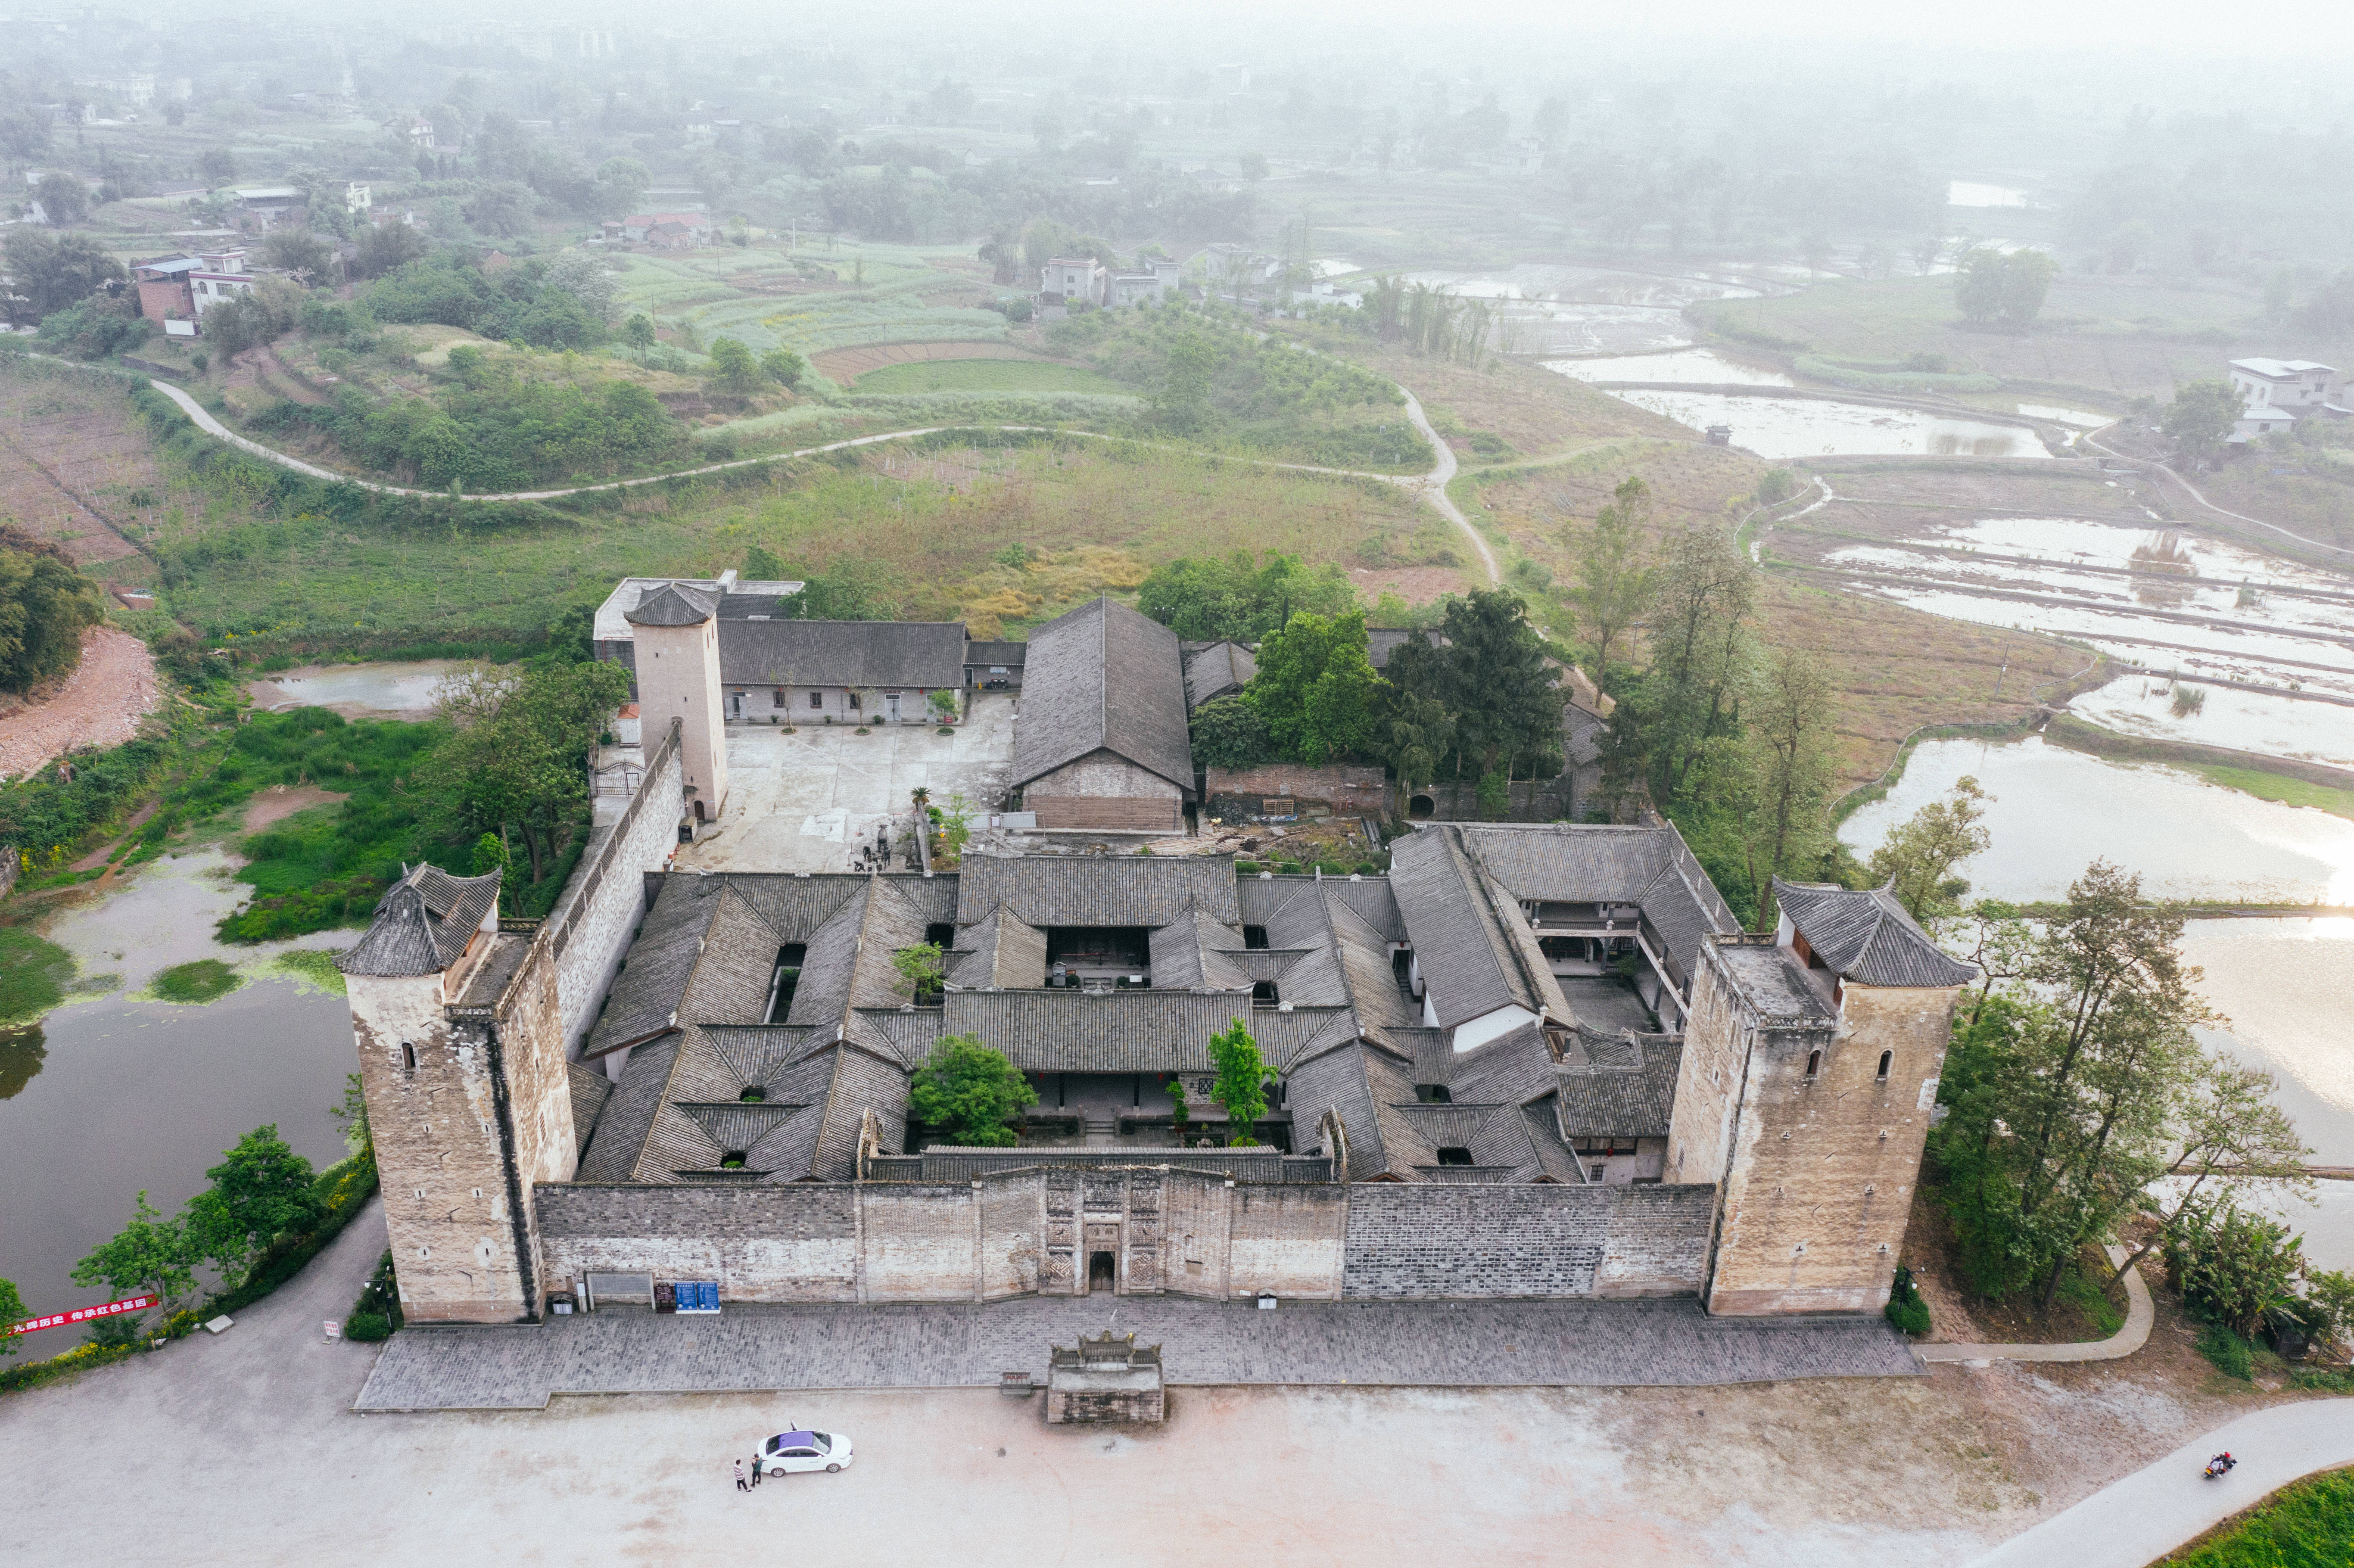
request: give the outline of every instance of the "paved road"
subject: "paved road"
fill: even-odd
[[[1707,1386],[1804,1378],[1912,1376],[1923,1368],[1882,1319],[1829,1319],[1776,1321],[1709,1319],[1691,1302],[1286,1303],[1275,1311],[1166,1296],[856,1306],[737,1307],[712,1319],[614,1310],[535,1326],[406,1330],[392,1340],[355,1409],[540,1409],[551,1395],[996,1385],[1002,1371],[1028,1371],[1043,1381],[1046,1346],[1109,1329],[1161,1345],[1171,1382],[1181,1385],[1518,1386]]]
[[[2226,1425],[2005,1543],[1973,1564],[1973,1568],[2143,1568],[2291,1481],[2321,1470],[2354,1465],[2354,1399],[2327,1399],[2264,1410]],[[2231,1451],[2241,1462],[2230,1475],[2211,1483],[2200,1477],[2206,1459],[2217,1451]]]

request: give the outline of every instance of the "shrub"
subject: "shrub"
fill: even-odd
[[[157,997],[168,1002],[206,1004],[239,988],[241,981],[234,968],[219,959],[201,959],[170,968],[158,974],[153,985]]]
[[[2221,1372],[2242,1381],[2251,1381],[2253,1349],[2247,1341],[2227,1329],[2211,1322],[2203,1327],[2197,1343],[2198,1351]]]
[[[2301,1242],[2286,1224],[2242,1212],[2228,1202],[2217,1209],[2182,1215],[2166,1238],[2165,1255],[2168,1271],[2190,1310],[2205,1321],[2221,1326],[2243,1341],[2257,1330],[2267,1312],[2295,1303],[2294,1283],[2302,1270]]]
[[[384,1316],[371,1312],[355,1312],[345,1320],[343,1338],[358,1342],[377,1342],[387,1339],[393,1330],[391,1325]]]
[[[1928,1308],[1914,1284],[1909,1268],[1900,1266],[1895,1272],[1891,1298],[1884,1309],[1888,1320],[1906,1335],[1915,1337],[1927,1333],[1932,1325]]]

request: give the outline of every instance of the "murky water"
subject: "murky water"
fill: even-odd
[[[387,716],[415,719],[431,715],[434,691],[457,662],[440,660],[349,665],[303,666],[249,683],[256,705],[273,711],[310,705],[334,707],[347,716]]]
[[[110,994],[67,1003],[32,1030],[0,1034],[0,1277],[15,1280],[31,1310],[42,1313],[104,1300],[108,1293],[70,1285],[72,1265],[130,1220],[138,1191],[168,1213],[207,1184],[203,1173],[242,1134],[273,1120],[294,1149],[321,1166],[342,1157],[339,1125],[329,1115],[355,1064],[345,999],[265,972],[220,1000],[201,1007],[134,1000],[160,969],[200,958],[218,958],[255,972],[290,947],[345,947],[355,934],[336,931],[254,948],[224,948],[211,939],[215,922],[238,906],[245,890],[227,878],[236,863],[217,849],[153,862],[122,891],[54,916],[46,934],[73,953],[83,977],[113,977]],[[75,1336],[57,1329],[37,1349],[41,1354],[69,1348]]]
[[[1956,455],[2045,459],[2050,454],[2031,429],[1909,408],[1840,402],[1833,399],[1769,397],[1704,392],[1638,390],[1614,394],[1637,406],[1668,417],[1697,430],[1720,424],[1732,426],[1732,443],[1773,460],[1833,454]]]
[[[1717,385],[1795,386],[1791,377],[1779,372],[1746,365],[1711,349],[1695,349],[1648,355],[1614,356],[1545,362],[1543,368],[1587,382],[1683,382]]]
[[[1887,828],[1970,774],[1997,797],[1986,818],[1993,841],[1988,851],[1960,867],[1977,894],[2019,900],[2058,898],[2091,859],[2103,856],[2142,874],[2145,889],[2159,895],[2345,902],[2354,894],[2354,823],[2221,789],[2169,768],[2119,766],[2031,740],[1999,747],[1966,740],[1931,741],[1917,748],[1896,791],[1843,823],[1840,837],[1863,855],[1879,843]],[[2187,928],[2184,953],[2204,970],[2201,992],[2229,1023],[2206,1036],[2276,1075],[2279,1099],[2322,1164],[2354,1161],[2354,919],[2194,919]],[[2325,1266],[2354,1267],[2354,1183],[2321,1182],[2321,1207],[2292,1206],[2288,1216],[2307,1236],[2307,1252]]]
[[[2115,422],[2118,417],[2088,410],[2058,406],[2022,403],[2015,405],[2016,411],[2022,416],[2090,429],[2099,429]]]
[[[2126,675],[2070,701],[2068,711],[2103,727],[2124,734],[2195,742],[2274,757],[2289,758],[2354,768],[2354,707],[2185,683],[2187,689],[2203,694],[2203,706],[2184,715],[2174,713],[2172,688],[2165,679]]]

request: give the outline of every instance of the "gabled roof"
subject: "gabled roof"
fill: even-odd
[[[376,977],[412,977],[441,972],[457,960],[495,905],[502,874],[495,871],[472,878],[457,877],[428,863],[413,867],[381,900],[365,937],[336,961],[344,973]]]
[[[1842,980],[1866,985],[1903,988],[1938,988],[1961,985],[1977,977],[1977,969],[1946,956],[1912,918],[1888,887],[1858,891],[1825,885],[1787,883],[1776,877],[1773,885],[1778,906],[1811,948]]]
[[[624,611],[624,619],[633,625],[680,627],[699,624],[713,618],[715,596],[673,581],[642,596],[633,607]]]
[[[1204,702],[1241,692],[1257,672],[1255,657],[1247,648],[1228,640],[1200,645],[1188,645],[1182,658],[1188,708],[1199,708]]]
[[[743,620],[722,618],[718,634],[720,679],[726,684],[909,687],[952,689],[962,685],[965,659],[964,626],[960,622],[832,621],[797,620]],[[629,618],[643,624],[639,611]]]
[[[974,924],[1001,906],[1033,927],[1156,927],[1171,924],[1196,907],[1223,926],[1245,923],[1231,859],[1224,856],[1103,857],[969,855],[958,879],[956,925]]]
[[[1190,799],[1194,787],[1180,642],[1172,631],[1134,610],[1101,597],[1036,630],[1029,641],[1021,705],[1016,717],[1013,785],[1019,787],[1097,751],[1107,751],[1175,785]]]
[[[1571,1012],[1510,892],[1487,873],[1478,858],[1468,851],[1462,829],[1440,824],[1408,835],[1394,845],[1391,882],[1438,1026],[1449,1028],[1511,1006],[1566,1020]]]
[[[1569,1138],[1663,1138],[1669,1134],[1683,1044],[1681,1035],[1601,1034],[1583,1027],[1564,1033],[1562,1054],[1556,1067],[1560,1130]]]

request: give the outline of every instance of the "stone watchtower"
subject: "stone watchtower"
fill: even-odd
[[[1706,1307],[1714,1314],[1875,1311],[1886,1303],[1914,1194],[1958,989],[1978,972],[1941,952],[1886,888],[1861,891],[1775,881],[1780,917],[1776,934],[1715,937],[1702,948],[1671,1120],[1666,1182],[1717,1183],[1719,1209]]]
[[[681,721],[680,754],[689,809],[697,828],[717,821],[728,792],[725,729],[719,675],[716,594],[673,582],[648,594],[623,616],[632,627],[642,736],[658,736],[673,717]]]
[[[570,1175],[545,1171],[544,1149],[571,1150],[568,1096],[552,1091],[542,1053],[527,1038],[503,1043],[484,1022],[528,937],[499,931],[499,873],[460,878],[424,863],[406,872],[383,899],[365,937],[341,959],[405,1317],[417,1321],[499,1322],[535,1318],[539,1293],[533,1277],[535,1249],[528,1196],[533,1181]],[[566,1084],[559,1044],[551,1082]]]

